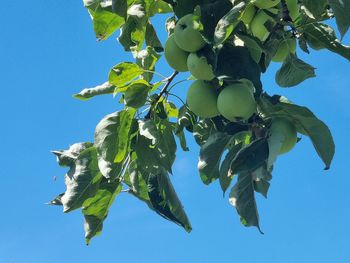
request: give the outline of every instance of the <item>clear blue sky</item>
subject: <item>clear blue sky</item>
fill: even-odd
[[[117,101],[109,96],[94,99],[88,102],[77,101],[70,96],[84,88],[105,82],[110,67],[119,62],[132,59],[130,55],[123,52],[114,36],[103,44],[95,41],[90,19],[81,1],[67,1],[39,0],[35,1],[4,1],[1,5],[0,75],[1,83],[0,110],[1,166],[0,263],[125,262],[133,263],[144,262],[191,263],[230,262],[309,263],[350,262],[349,248],[350,238],[349,153],[350,143],[348,139],[350,118],[349,104],[350,63],[345,60],[326,51],[313,53],[305,59],[317,68],[318,77],[307,81],[301,86],[291,89],[279,89],[274,82],[274,73],[278,67],[272,66],[269,76],[264,76],[264,84],[271,93],[281,93],[297,103],[308,106],[332,128],[337,148],[336,155],[331,170],[326,172],[307,138],[303,139],[291,153],[280,158],[277,163],[268,200],[258,197],[261,226],[266,235],[260,235],[256,229],[242,227],[235,211],[223,197],[217,183],[207,188],[201,183],[196,169],[198,149],[188,135],[191,152],[185,154],[179,150],[172,178],[193,225],[193,232],[188,234],[176,225],[162,219],[137,200],[125,194],[118,197],[105,224],[102,235],[94,239],[89,247],[85,245],[83,229],[83,218],[79,210],[69,214],[63,214],[60,207],[50,207],[43,204],[64,190],[63,178],[65,170],[58,167],[50,150],[64,148],[75,142],[92,140],[94,128],[103,116],[118,109]],[[172,71],[161,61],[160,72],[167,75]],[[176,88],[180,94],[185,94],[187,84]],[[350,45],[350,37],[344,40]],[[159,23],[159,30],[165,27]]]

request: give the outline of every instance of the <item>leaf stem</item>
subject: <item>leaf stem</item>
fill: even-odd
[[[166,79],[166,83],[153,103],[145,117],[145,119],[150,119],[151,115],[153,109],[157,104],[163,95],[168,92],[167,90],[173,80],[177,75],[179,73],[178,71],[174,71],[172,75]]]

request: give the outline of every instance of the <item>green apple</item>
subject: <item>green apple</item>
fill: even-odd
[[[258,38],[263,42],[267,39],[270,33],[267,27],[266,27],[269,22],[273,26],[276,22],[273,17],[270,16],[262,10],[260,10],[256,16],[254,18],[251,23],[250,28],[251,30],[253,35]]]
[[[202,56],[201,57],[199,56],[195,53],[190,53],[190,54],[187,59],[187,66],[191,74],[196,78],[200,80],[208,80],[206,81],[212,80],[215,76],[213,72],[212,66],[208,63],[206,57]]]
[[[297,133],[296,128],[292,122],[285,118],[278,117],[274,119],[273,118],[272,123],[270,128],[270,132],[272,136],[280,135],[281,145],[282,143],[280,150],[279,149],[279,154],[283,154],[289,152],[295,145],[297,141]]]
[[[287,57],[290,53],[292,53],[294,54],[296,50],[296,39],[294,38],[289,38],[283,40],[278,47],[277,51],[273,58],[272,57],[272,61],[277,62],[283,62]]]
[[[217,107],[217,103],[218,93],[214,86],[208,83],[201,80],[197,80],[192,83],[187,93],[187,104],[191,111],[195,113],[198,116],[204,118],[211,118],[219,115]]]
[[[298,4],[298,0],[286,0],[286,4],[288,9],[290,18],[294,21],[295,20],[300,16],[299,6]]]
[[[203,38],[199,31],[200,27],[200,26],[199,22],[194,19],[194,15],[193,14],[189,14],[179,19],[179,20],[176,25],[174,30],[175,40],[178,46],[182,49],[188,52],[195,52],[202,48],[206,43]]]
[[[218,98],[217,105],[219,111],[222,116],[231,121],[235,121],[239,119],[247,120],[255,113],[257,105],[253,94],[254,88],[253,84],[249,80],[245,80],[228,86],[223,89],[220,93]]]
[[[280,3],[281,0],[254,0],[253,3],[256,6],[261,9],[267,9],[275,6]]]
[[[252,4],[248,4],[244,11],[243,12],[240,20],[247,26],[245,27],[249,27],[249,25],[254,17],[254,16],[256,12],[255,6]]]
[[[187,62],[187,60],[189,53],[183,50],[178,47],[175,41],[174,34],[173,34],[171,35],[170,35],[165,44],[165,49],[164,51],[166,60],[171,67],[177,71],[182,72],[188,71]]]

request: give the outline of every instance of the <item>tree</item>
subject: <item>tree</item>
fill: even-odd
[[[282,64],[276,75],[276,82],[281,88],[293,87],[308,79],[315,76],[315,68],[297,57],[297,52],[309,53],[309,49],[327,49],[350,61],[350,47],[343,45],[341,40],[350,27],[350,0],[330,0],[268,1],[244,0],[84,0],[84,4],[91,16],[97,40],[106,40],[120,28],[119,43],[136,58],[134,62],[120,62],[110,70],[107,82],[94,88],[84,89],[73,97],[82,100],[88,100],[96,96],[109,94],[120,96],[124,109],[105,116],[96,127],[94,141],[74,144],[67,150],[52,151],[57,157],[59,165],[70,169],[65,176],[66,191],[55,198],[50,204],[63,206],[64,212],[82,209],[85,220],[86,243],[102,231],[103,223],[114,200],[123,191],[146,203],[149,208],[165,218],[181,226],[187,231],[191,232],[191,224],[171,183],[172,165],[176,157],[177,139],[183,151],[187,151],[185,132],[191,133],[200,148],[198,168],[200,177],[206,186],[218,180],[224,193],[231,187],[229,201],[235,207],[243,225],[260,228],[255,193],[259,193],[267,197],[274,164],[279,154],[289,152],[297,142],[296,133],[309,136],[326,169],[330,168],[335,149],[330,129],[307,108],[293,103],[281,95],[270,95],[264,91],[261,77],[277,54]],[[157,14],[167,14],[166,29],[171,40],[166,56],[171,66],[186,70],[186,56],[190,57],[187,62],[197,73],[195,92],[189,92],[190,104],[169,91],[178,83],[173,81],[180,73],[176,70],[168,77],[153,82],[157,63],[164,48],[150,19]],[[210,109],[201,108],[191,110],[191,105],[201,106],[200,101],[207,99],[212,105],[209,119],[203,112]],[[334,18],[342,38],[337,38],[335,31],[327,22]],[[182,104],[179,108],[170,100],[171,94],[181,100]],[[282,46],[297,41],[299,48],[296,53],[294,47]],[[239,112],[248,104],[250,108],[241,117]],[[202,118],[192,111],[203,113]],[[171,55],[176,51],[179,55]]]

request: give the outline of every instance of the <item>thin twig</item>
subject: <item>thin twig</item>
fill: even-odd
[[[145,115],[145,119],[150,119],[152,112],[153,109],[157,104],[164,94],[168,92],[167,90],[173,80],[179,72],[177,71],[175,71],[171,76],[167,78],[166,83],[157,97],[151,106],[146,116]]]

